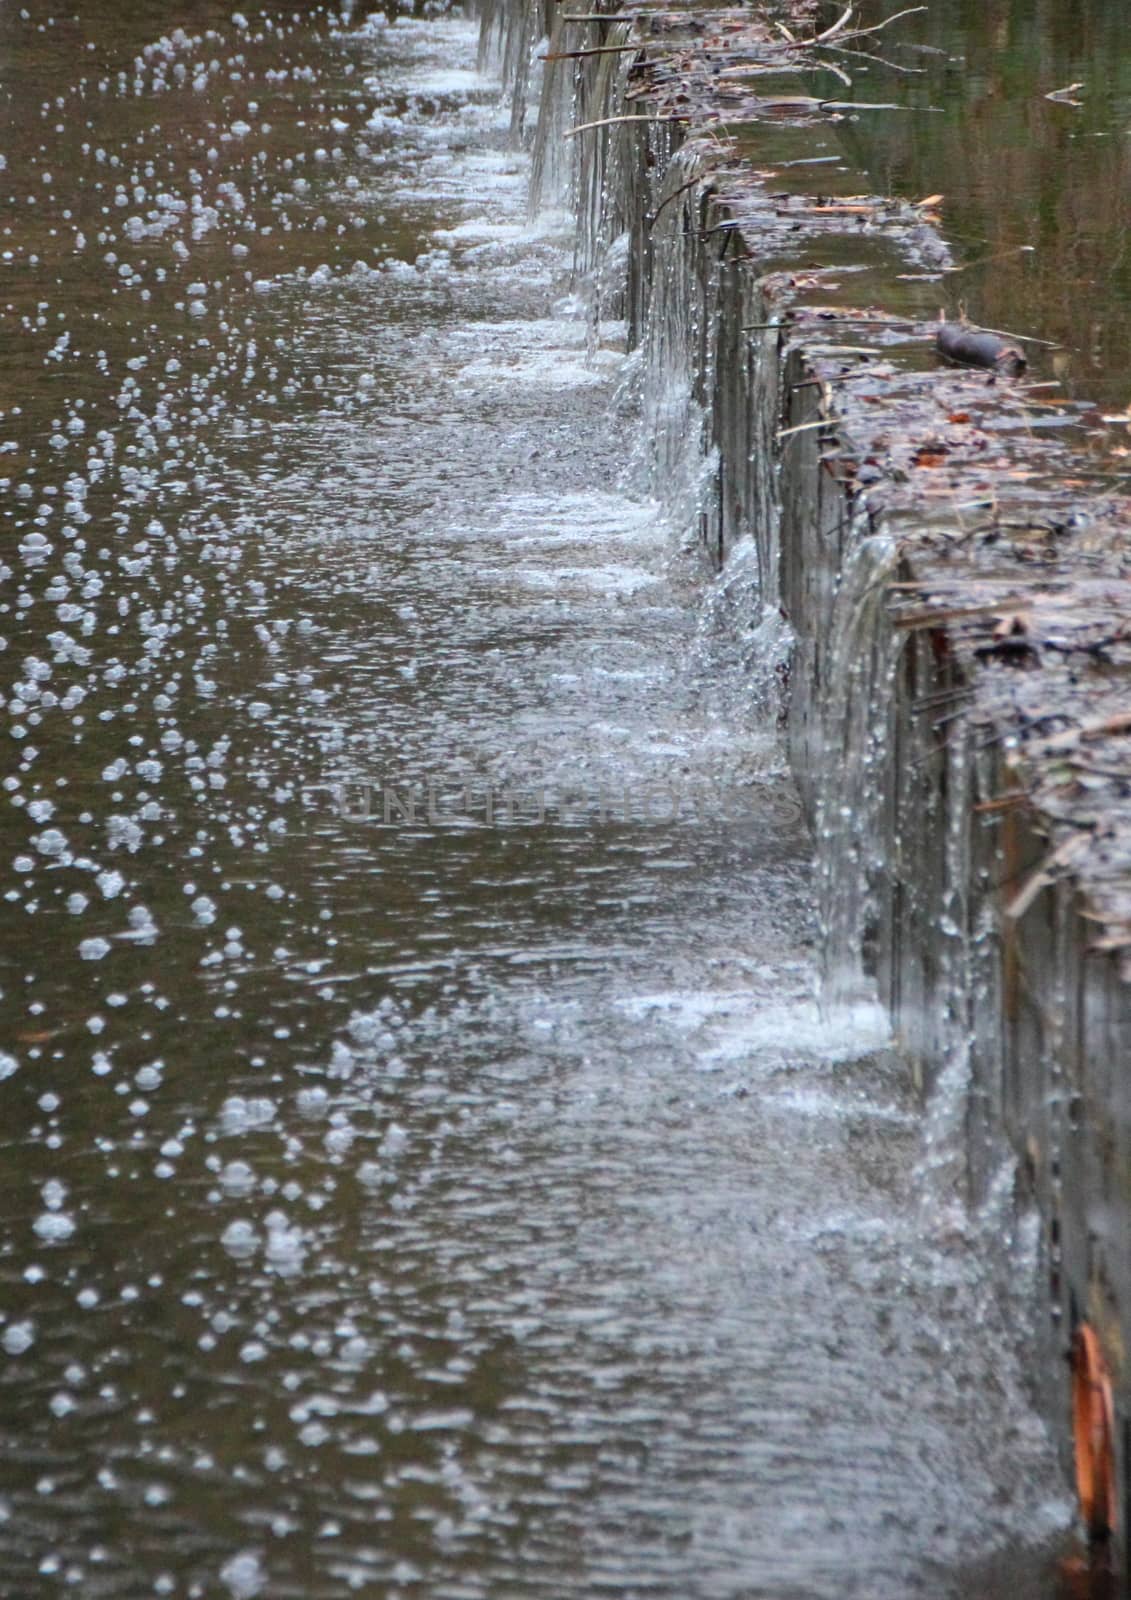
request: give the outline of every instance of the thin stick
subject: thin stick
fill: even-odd
[[[851,18],[854,8],[851,2],[842,15],[832,26],[815,36],[812,43],[817,44],[833,37],[843,29]]]
[[[928,106],[916,107],[899,105],[898,103],[844,101],[833,99],[824,99],[817,102],[819,111],[842,111],[849,112],[863,110],[879,110],[933,113],[940,113],[942,108]]]
[[[599,119],[576,126],[566,131],[564,137],[569,138],[583,131],[606,126],[627,123],[648,123],[663,124],[683,122],[688,120],[690,113],[662,116],[643,114],[625,114]]]
[[[820,64],[822,70],[833,73],[849,88],[853,87],[853,81],[849,74],[843,69],[831,61],[825,61]]]
[[[702,173],[695,176],[680,186],[661,201],[648,221],[649,231],[653,231],[661,213],[666,206],[702,182],[713,177],[714,173]]]
[[[637,40],[625,44],[609,45],[566,51],[548,52],[535,58],[543,61],[552,62],[609,54],[643,50],[646,41]]]
[[[593,21],[627,22],[636,21],[643,17],[658,15],[678,15],[672,8],[661,4],[654,6],[642,6],[630,13],[620,12],[557,13],[559,20],[580,22]],[[744,8],[738,8],[731,6],[721,6],[696,10],[696,17],[715,16],[749,16]]]
[[[950,275],[955,275],[960,272],[979,266],[994,263],[1020,253],[1035,253],[1036,247],[1026,244],[976,258],[957,266],[941,269]]]
[[[982,330],[1002,337],[1018,339],[1024,342],[1034,343],[1049,348],[1064,348],[1061,343],[1018,333],[1011,332],[994,328],[987,328]]]
[[[743,325],[742,331],[765,331],[773,329],[793,329],[798,331],[811,330],[834,324],[853,324],[867,328],[902,327],[918,327],[923,325],[908,319],[874,319],[844,316],[845,317],[821,317],[810,321],[796,320],[788,322],[771,322]]]
[[[791,393],[811,387],[822,388],[829,385],[864,380],[875,380],[881,375],[877,368],[871,367],[859,371],[829,375],[828,377],[803,380],[789,386]]]
[[[846,54],[857,59],[861,59],[873,64],[881,64],[890,69],[907,75],[924,75],[927,70],[908,67],[871,53],[858,50],[853,50],[842,45],[826,45],[825,50],[839,54]],[[826,69],[831,69],[831,64],[823,63]]]
[[[860,37],[877,33],[888,27],[891,23],[908,15],[924,12],[930,9],[925,5],[917,5],[898,12],[890,16],[879,23],[869,28],[853,30],[850,37]]]
[[[778,430],[775,437],[779,440],[801,432],[833,425],[834,419],[826,417]]]
[[[893,22],[908,15],[926,11],[928,7],[924,5],[908,8],[896,13],[872,27],[867,28],[853,29],[837,36],[841,39],[855,39],[865,37],[880,32]],[[812,49],[820,40],[812,39],[796,40],[794,48]],[[780,48],[791,48],[788,44]]]

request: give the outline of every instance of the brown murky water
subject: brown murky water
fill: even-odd
[[[598,343],[569,284],[569,219],[525,220],[526,173],[467,21],[231,9],[90,3],[76,16],[0,7],[0,626],[4,647],[0,1105],[0,1594],[109,1596],[788,1597],[1045,1593],[1071,1510],[980,1259],[979,1236],[1001,1219],[962,1214],[874,1015],[817,1008],[806,848],[762,701],[752,597],[740,566],[712,590],[684,551],[681,530],[633,480],[634,373],[608,328]],[[1014,1242],[1022,1306],[1034,1241],[1022,1228]]]

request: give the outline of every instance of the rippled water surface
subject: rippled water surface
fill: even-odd
[[[526,220],[526,174],[468,22],[180,7],[103,2],[64,15],[0,7],[0,625],[4,648],[0,1104],[0,1591],[6,1596],[534,1597],[661,1596],[667,1600],[1047,1593],[1049,1552],[1069,1521],[1063,1486],[980,1267],[979,1227],[950,1200],[905,1078],[871,1013],[821,1015],[816,1005],[807,852],[764,707],[744,569],[710,589],[662,511],[633,484],[633,386],[614,326],[591,330],[571,287],[568,219]]]

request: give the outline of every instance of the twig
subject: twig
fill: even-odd
[[[930,106],[904,106],[897,103],[883,102],[871,102],[841,101],[833,99],[825,99],[818,102],[818,107],[821,111],[848,112],[863,110],[881,110],[932,113],[940,113],[942,108]]]
[[[854,87],[853,81],[849,74],[843,69],[830,61],[826,61],[819,64],[822,70],[829,72],[837,76],[847,87],[852,88]]]
[[[578,125],[566,131],[564,137],[569,138],[583,131],[611,125],[630,123],[643,123],[666,124],[687,121],[690,115],[689,113],[667,115],[625,114],[599,119]]]
[[[890,60],[868,52],[850,49],[842,45],[827,45],[824,49],[841,54],[847,54],[853,58],[862,59],[873,64],[880,64],[894,71],[909,75],[924,75],[927,70],[904,66]],[[832,68],[830,63],[822,63],[827,68]]]
[[[860,37],[877,33],[888,27],[891,23],[908,15],[924,12],[928,10],[927,5],[917,5],[898,12],[869,28],[853,30],[851,37]]]
[[[1020,253],[1035,253],[1036,247],[1026,244],[988,255],[976,258],[961,265],[940,269],[950,275],[953,275],[971,268],[996,262]]]
[[[1024,790],[1015,790],[975,804],[972,808],[975,814],[991,815],[1014,809],[1029,804],[1029,796]]]
[[[777,431],[775,438],[779,440],[801,432],[834,425],[835,419],[827,417],[781,429]]]
[[[851,18],[854,9],[853,4],[849,5],[837,21],[813,39],[812,43],[817,44],[832,38],[842,30]]]
[[[1055,882],[1055,872],[1057,868],[1068,866],[1091,841],[1092,836],[1087,831],[1070,836],[1054,849],[1031,875],[1024,886],[1005,909],[1005,915],[1012,920],[1021,919],[1042,890]]]
[[[1034,343],[1049,348],[1063,348],[1062,343],[1035,337],[993,328],[986,328],[979,330],[994,334],[1001,337],[1018,339],[1024,342]],[[1037,387],[1037,385],[1030,385],[1027,387]]]
[[[895,612],[892,617],[893,626],[912,630],[935,627],[961,620],[1006,611],[1021,603],[1011,598],[964,606],[912,609],[902,613]]]
[[[973,694],[973,685],[966,684],[953,686],[919,698],[912,701],[911,709],[914,713],[918,713],[956,702]]]
[[[810,387],[823,388],[829,385],[864,380],[870,380],[875,381],[879,375],[874,367],[857,371],[830,375],[827,377],[802,380],[789,386],[791,394]]]
[[[581,14],[559,13],[560,20],[575,21],[599,20],[604,21],[636,21],[642,16],[660,15],[666,16],[671,14],[671,7],[660,4],[655,6],[641,5],[631,13],[617,12],[590,12]],[[703,8],[696,11],[696,17],[717,16],[733,16],[740,15],[748,19],[749,13],[745,8],[724,5]]]
[[[837,37],[845,39],[856,39],[872,35],[881,31],[897,20],[908,15],[926,11],[929,7],[921,5],[905,9],[896,13],[872,27],[850,30]],[[795,48],[812,49],[820,41],[817,39],[796,40]]]
[[[661,200],[648,221],[649,231],[653,230],[661,213],[666,206],[686,192],[707,179],[715,175],[711,173],[699,173]]]
[[[549,52],[539,55],[536,59],[548,62],[577,59],[608,54],[643,51],[646,41],[637,40],[624,44],[599,46],[568,51]]]
[[[835,317],[821,317],[806,321],[799,319],[789,322],[772,322],[744,325],[742,331],[763,331],[775,328],[793,328],[798,330],[816,328],[833,324],[853,324],[864,327],[918,327],[924,325],[911,319],[902,318],[890,319],[872,319],[862,316],[837,316]]]

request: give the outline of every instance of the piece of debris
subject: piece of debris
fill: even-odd
[[[963,364],[988,368],[1006,376],[1017,377],[1026,370],[1027,360],[1021,349],[996,335],[964,324],[942,321],[939,326],[936,337],[937,350],[949,360]]]
[[[1047,93],[1044,98],[1051,102],[1078,107],[1082,105],[1082,101],[1074,98],[1075,92],[1085,87],[1083,82],[1075,82],[1058,90]]]

